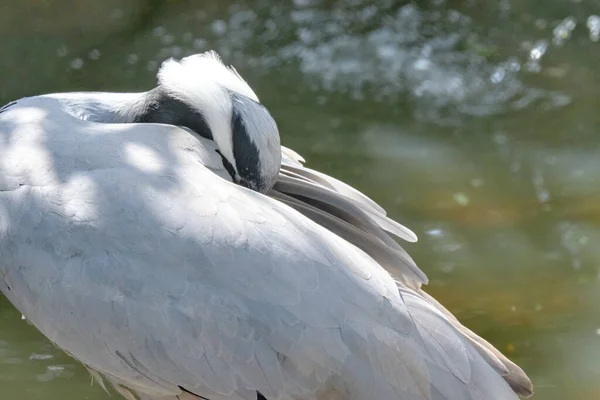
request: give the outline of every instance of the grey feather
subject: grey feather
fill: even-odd
[[[380,225],[369,224],[374,220],[361,219],[349,213],[344,213],[333,205],[338,202],[317,202],[303,191],[295,189],[287,194],[296,195],[300,193],[306,195],[292,198],[281,194],[285,193],[285,185],[277,185],[278,190],[283,188],[282,193],[272,193],[271,196],[277,198],[301,212],[308,217],[362,249],[373,257],[397,279],[419,293],[422,298],[442,313],[455,327],[463,337],[469,340],[486,362],[502,375],[516,393],[526,398],[533,394],[532,384],[524,371],[485,340],[464,326],[446,309],[433,298],[420,288],[420,283],[407,279],[406,270],[399,270],[399,266],[405,264],[400,260],[396,260],[397,264],[390,264],[388,260],[380,255],[390,250],[375,240],[375,236],[402,253],[407,254],[395,241],[390,242],[381,236],[381,232],[377,229]],[[287,177],[281,180],[288,181],[288,177],[304,181],[306,185],[329,188],[333,190],[342,189],[346,195],[339,193],[338,197],[345,198],[349,191],[345,186],[335,186],[328,183],[334,179],[320,173],[314,174],[302,165],[304,159],[296,153],[289,155],[284,151],[284,162],[280,173]],[[369,243],[365,243],[365,236],[363,232],[370,234],[366,236]],[[366,202],[363,206],[370,207],[370,203]],[[385,216],[385,211],[378,214]],[[376,211],[378,206],[371,209]],[[413,259],[407,258],[411,263]]]
[[[423,277],[402,250],[381,236],[380,228],[398,231],[397,225],[386,226],[385,214],[357,191],[333,179],[297,166],[288,170],[305,178],[282,174],[280,201],[231,183],[213,143],[185,129],[159,124],[105,124],[82,121],[77,104],[103,104],[102,113],[109,109],[110,96],[87,94],[23,99],[0,115],[0,290],[48,338],[117,387],[124,396],[146,399],[185,399],[196,394],[214,400],[255,400],[259,391],[268,400],[380,399],[385,400],[414,400],[513,399],[516,395],[500,374],[461,328],[417,291],[398,284],[382,266],[401,263],[400,274],[415,281]]]
[[[424,274],[418,268],[408,254],[401,249],[398,245],[391,246],[378,239],[378,235],[371,235],[364,231],[370,227],[364,225],[361,220],[356,219],[354,225],[346,221],[351,218],[351,213],[345,220],[323,211],[323,207],[318,208],[295,198],[274,190],[268,194],[277,199],[290,206],[317,223],[363,250],[396,277],[404,281],[415,282],[419,285],[423,280]]]
[[[377,224],[383,229],[409,242],[415,242],[417,239],[416,235],[409,229],[387,217],[385,211],[372,200],[356,190],[341,182],[321,173],[318,173],[307,168],[283,164],[282,168],[284,172],[289,171],[306,179],[302,180],[288,175],[287,179],[277,180],[281,184],[289,184],[294,181],[299,182],[303,181],[312,183],[311,188],[307,190],[306,195],[312,194],[318,196],[317,199],[326,200],[328,192],[333,192],[337,194],[332,205],[340,206],[339,202],[344,202],[346,208],[357,208],[363,213],[374,219]]]

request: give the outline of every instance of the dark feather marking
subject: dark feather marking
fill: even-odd
[[[16,104],[16,101],[11,101],[13,102],[10,102],[6,104],[2,107],[0,109],[0,113],[7,110],[7,109]]]
[[[250,184],[252,189],[258,190],[265,185],[260,172],[261,167],[260,163],[259,150],[255,144],[251,139],[246,126],[241,104],[245,103],[252,104],[259,104],[231,93],[232,105],[232,119],[231,123],[233,152],[238,173],[241,178]]]
[[[202,400],[211,400],[207,398],[195,393],[188,390],[181,386],[178,386],[180,390],[187,393],[197,397]],[[261,393],[257,391],[257,400],[267,400]]]
[[[178,386],[181,391],[182,389],[182,391],[197,397],[202,400],[211,400],[207,398],[192,392],[188,390],[181,386]]]
[[[216,150],[216,151],[221,157],[223,165],[231,177],[234,182],[236,181],[236,174],[235,170],[232,165],[223,155],[220,151],[221,150]]]
[[[205,138],[212,140],[213,136],[209,126],[202,114],[182,101],[171,96],[167,93],[159,86],[148,93],[148,100],[143,109],[133,122],[138,123],[160,123],[186,127]]]

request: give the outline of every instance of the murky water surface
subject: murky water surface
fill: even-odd
[[[240,70],[279,121],[283,142],[303,154],[311,166],[341,178],[368,193],[420,236],[419,243],[405,246],[430,278],[429,290],[471,328],[487,338],[526,369],[536,385],[536,399],[600,399],[600,137],[600,2],[596,0],[444,0],[412,2],[352,0],[238,1],[213,2],[171,1],[55,1],[47,2],[5,2],[0,13],[1,73],[0,98],[2,102],[41,92],[81,90],[143,91],[153,86],[160,61],[213,48]],[[0,399],[42,400],[109,399],[98,386],[91,386],[89,374],[30,327],[4,298],[0,298]]]

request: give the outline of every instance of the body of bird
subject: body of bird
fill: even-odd
[[[531,393],[530,382],[522,371],[481,338],[464,328],[452,315],[420,289],[426,277],[385,231],[413,240],[414,234],[386,217],[382,209],[365,196],[339,181],[304,167],[299,156],[280,145],[276,125],[247,84],[212,52],[163,65],[156,90],[139,94],[74,93],[39,96],[18,100],[0,111],[0,291],[50,340],[85,365],[93,374],[112,383],[125,396],[145,399],[276,400],[308,400],[343,399],[416,400],[511,399]]]

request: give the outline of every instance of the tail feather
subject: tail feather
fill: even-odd
[[[533,385],[531,381],[524,371],[517,365],[509,359],[491,344],[468,328],[461,324],[455,316],[429,294],[422,290],[419,290],[419,295],[444,315],[453,325],[458,330],[475,345],[475,347],[486,360],[500,373],[515,392],[521,396],[527,398],[533,396]],[[501,362],[502,368],[497,364]]]

